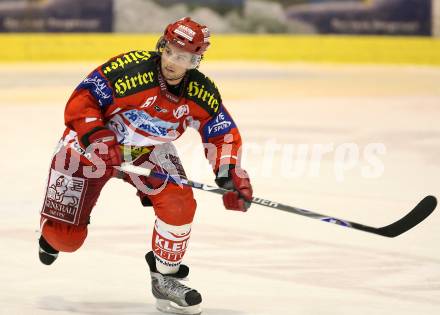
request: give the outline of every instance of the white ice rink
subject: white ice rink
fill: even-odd
[[[287,65],[224,63],[203,64],[202,70],[214,79],[223,93],[223,100],[239,126],[245,142],[251,145],[244,164],[250,173],[256,196],[374,226],[386,225],[403,216],[428,193],[440,196],[440,68],[406,67]],[[436,212],[414,229],[393,240],[254,205],[247,213],[225,211],[218,195],[195,191],[198,207],[189,249],[185,261],[191,268],[189,284],[202,293],[204,314],[215,315],[341,315],[383,315],[440,314],[440,213]],[[92,215],[88,239],[80,250],[72,254],[61,254],[53,266],[43,266],[37,258],[37,233],[46,177],[53,149],[63,130],[63,108],[72,90],[95,65],[89,64],[21,64],[0,66],[1,199],[0,204],[0,314],[97,314],[160,314],[155,310],[144,255],[149,249],[154,217],[152,209],[141,206],[132,187],[114,179],[105,188]],[[204,158],[197,132],[189,131],[176,143],[189,177],[195,180],[213,184],[213,177]],[[375,179],[362,176],[369,164],[362,153],[369,143],[384,143],[387,153],[379,156],[385,172]],[[356,143],[360,151],[360,160],[344,173],[334,171],[338,161],[336,150],[344,143]],[[324,155],[318,166],[312,163],[309,154],[302,163],[296,151],[288,151],[292,144],[297,149],[299,144],[333,146],[334,150]],[[272,159],[263,151],[270,143],[280,145]],[[289,174],[282,169],[293,161]]]

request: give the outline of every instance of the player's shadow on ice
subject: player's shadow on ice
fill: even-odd
[[[58,296],[47,296],[40,299],[38,308],[43,310],[68,312],[78,314],[105,315],[141,315],[164,315],[155,308],[154,304],[148,303],[131,303],[107,301],[96,302],[78,301],[70,301]],[[203,308],[203,315],[246,315],[243,312],[232,310],[207,308]]]

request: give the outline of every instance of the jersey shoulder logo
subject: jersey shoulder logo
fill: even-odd
[[[230,133],[232,128],[237,128],[234,122],[228,113],[222,105],[219,112],[216,117],[214,117],[204,126],[203,133],[205,139],[207,139],[218,136],[223,135]]]
[[[126,53],[112,59],[101,67],[101,71],[108,79],[114,88],[115,96],[117,98],[128,96],[153,87],[158,85],[157,78],[156,59],[158,55],[154,52],[140,51],[131,51],[133,52]]]
[[[116,97],[123,97],[128,96],[155,86],[155,72],[151,70],[139,68],[134,71],[128,71],[122,76],[116,79],[112,84],[114,85]]]
[[[150,60],[157,53],[146,51],[132,51],[122,54],[111,59],[101,67],[102,72],[107,78],[111,79],[111,77],[117,73],[122,71],[127,68],[129,68],[146,61]]]
[[[214,82],[209,78],[197,70],[191,70],[188,81],[188,85],[186,90],[185,97],[193,101],[207,111],[211,116],[215,116],[218,112],[220,108],[221,102],[221,97],[219,92]]]
[[[107,84],[106,79],[96,70],[93,72],[80,83],[77,89],[87,89],[98,101],[101,107],[105,107],[109,105],[113,102],[113,93],[111,88]]]

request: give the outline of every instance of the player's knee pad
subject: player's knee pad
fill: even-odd
[[[87,226],[85,225],[77,226],[47,219],[42,222],[41,231],[43,236],[48,243],[55,249],[59,251],[66,252],[73,252],[80,248],[84,242],[87,236]]]
[[[156,216],[166,223],[175,226],[179,226],[192,223],[195,213],[197,205],[191,190],[188,190],[179,194],[171,195],[164,201],[154,204]]]
[[[156,267],[158,271],[165,274],[178,272],[180,264],[186,251],[191,230],[191,224],[187,224],[178,226],[168,224],[164,222],[159,218],[156,218],[152,239],[152,248],[156,258]]]

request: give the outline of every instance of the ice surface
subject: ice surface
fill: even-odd
[[[288,65],[224,63],[209,63],[201,69],[212,77],[223,92],[223,100],[239,126],[245,142],[255,146],[244,162],[250,173],[256,196],[375,226],[386,225],[403,216],[426,194],[439,195],[440,157],[440,68],[406,67]],[[326,314],[440,314],[440,215],[436,212],[419,226],[395,239],[388,239],[253,205],[247,214],[225,211],[217,195],[197,191],[198,210],[185,262],[191,266],[190,284],[203,294],[204,314],[217,315]],[[151,208],[142,208],[132,188],[114,179],[106,186],[94,211],[88,237],[83,247],[75,254],[62,254],[53,266],[47,267],[38,262],[36,238],[45,182],[52,152],[63,130],[63,107],[74,87],[94,66],[89,64],[19,64],[0,67],[1,194],[0,211],[0,314],[158,314],[154,307],[144,255],[149,248],[154,216]],[[368,143],[384,143],[387,153],[381,157],[385,171],[379,178],[363,178],[361,168],[369,165],[364,159],[338,179],[335,174],[335,151],[325,154],[316,173],[307,158],[304,173],[287,176],[280,165],[283,154],[274,154],[272,162],[263,154],[264,144],[271,141],[283,146],[298,145],[357,143],[362,151]],[[202,182],[213,183],[213,178],[203,157],[198,135],[192,130],[176,142],[189,177]],[[288,161],[297,157],[286,153]]]

